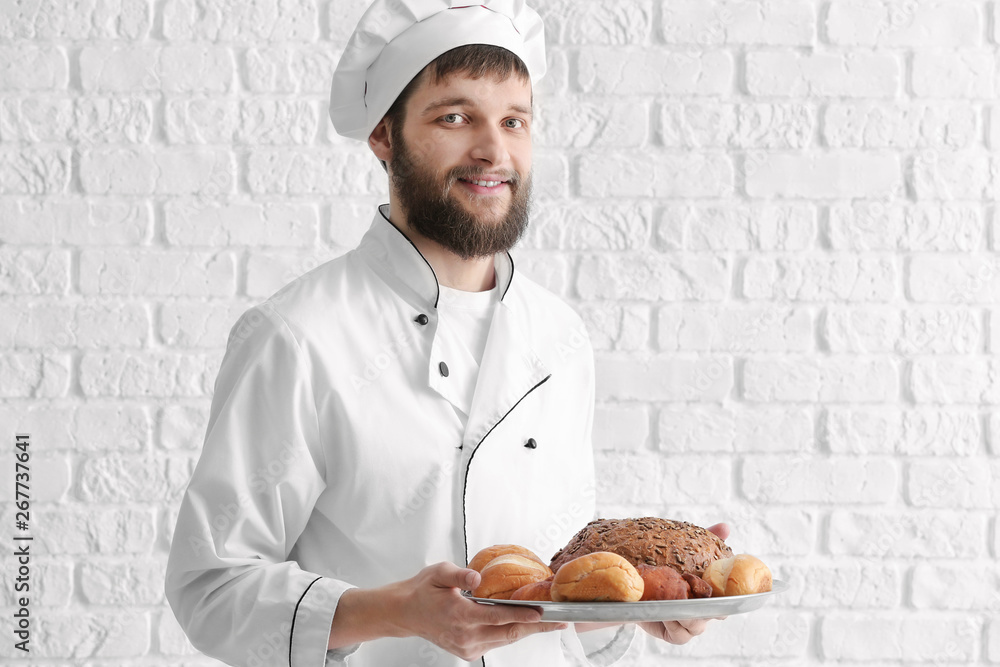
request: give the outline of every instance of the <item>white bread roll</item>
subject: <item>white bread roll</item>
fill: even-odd
[[[483,568],[492,560],[503,555],[516,554],[524,556],[536,561],[541,564],[546,565],[539,557],[530,550],[519,545],[509,544],[500,544],[484,548],[477,553],[468,564],[468,568],[481,573]]]
[[[473,597],[496,599],[510,599],[512,594],[520,588],[528,584],[546,579],[553,574],[547,565],[538,562],[520,554],[506,554],[493,559],[481,571],[481,582],[473,592]]]
[[[581,556],[563,564],[556,573],[550,590],[553,601],[620,601],[635,602],[641,599],[644,588],[644,582],[634,566],[624,558],[611,552],[595,552]]]
[[[716,560],[709,564],[703,577],[712,588],[712,597],[754,594],[770,591],[772,586],[772,576],[770,570],[760,559],[748,554],[740,554],[732,557]]]

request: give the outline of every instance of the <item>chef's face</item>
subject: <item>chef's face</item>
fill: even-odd
[[[488,256],[511,248],[526,229],[530,205],[532,148],[531,139],[531,83],[513,75],[500,82],[490,75],[475,80],[461,73],[455,73],[436,83],[427,75],[408,100],[402,122],[391,123],[389,173],[394,194],[410,228],[465,258]]]

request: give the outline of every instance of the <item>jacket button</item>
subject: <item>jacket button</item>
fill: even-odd
[[[420,325],[424,325],[428,324],[429,320],[428,315],[421,313],[416,317],[414,321]]]
[[[525,444],[524,446],[527,448],[532,449],[536,449],[537,447],[537,443],[534,438],[529,438]]]
[[[449,370],[447,364],[443,361],[439,363],[439,371],[443,377],[449,377]]]

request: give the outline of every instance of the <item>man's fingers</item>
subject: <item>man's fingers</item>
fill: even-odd
[[[432,585],[444,588],[459,588],[463,590],[473,590],[480,582],[480,574],[474,570],[459,567],[451,563],[443,562],[432,567],[430,574],[430,582]]]
[[[473,602],[478,608],[470,619],[472,622],[495,626],[504,626],[512,624],[529,624],[539,623],[541,616],[540,608],[512,605],[494,605],[482,604]]]
[[[406,618],[413,619],[411,634],[424,637],[450,653],[468,661],[477,659],[486,651],[515,642],[528,635],[565,629],[566,623],[541,623],[541,609],[535,606],[486,604],[470,600],[458,593],[457,589],[472,590],[480,584],[482,578],[478,572],[445,561],[425,567],[415,576],[397,585],[406,593],[400,597],[408,607]]]
[[[688,627],[677,621],[668,621],[663,624],[663,629],[664,639],[670,643],[680,645],[684,644],[691,640],[696,635],[701,632],[694,632]]]
[[[436,637],[435,643],[455,655],[467,661],[476,660],[489,651],[511,644],[532,634],[562,630],[569,626],[565,623],[515,623],[504,625],[475,627],[474,631],[453,629],[447,630]]]
[[[690,635],[695,636],[702,634],[707,629],[708,619],[694,619],[692,620],[678,621],[678,625],[684,628]]]
[[[491,649],[511,644],[533,634],[563,630],[569,626],[565,623],[516,623],[498,626],[489,629],[483,638],[483,643],[489,645]]]
[[[703,633],[707,627],[709,619],[696,619],[692,620],[640,623],[640,626],[650,634],[673,644],[685,644],[694,637]]]
[[[729,537],[731,531],[729,526],[725,523],[719,523],[712,526],[710,526],[707,530],[717,535],[720,539],[725,540]]]
[[[695,619],[697,620],[673,621],[665,623],[665,629],[668,636],[667,642],[677,644],[683,644],[688,642],[694,637],[703,633],[707,626],[707,621],[703,619]]]

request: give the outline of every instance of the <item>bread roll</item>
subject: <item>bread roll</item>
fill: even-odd
[[[770,591],[772,586],[772,576],[770,570],[760,559],[748,554],[740,554],[733,557],[718,560],[710,563],[703,578],[708,582],[712,589],[712,597],[754,594]]]
[[[669,566],[681,573],[690,573],[701,577],[708,564],[717,559],[732,556],[733,552],[720,538],[706,529],[687,522],[650,517],[630,519],[603,519],[590,522],[573,537],[551,560],[550,567],[557,572],[564,563],[585,554],[602,551],[613,552],[625,558],[633,565],[645,564],[657,566]]]
[[[525,556],[517,554],[508,554],[492,559],[482,570],[480,583],[473,592],[473,597],[496,599],[510,599],[512,594],[521,587],[533,582],[543,580],[553,575],[551,570],[545,565]]]
[[[493,559],[503,555],[514,554],[518,554],[532,559],[544,565],[545,563],[538,556],[528,549],[518,545],[510,544],[500,544],[484,548],[479,551],[469,563],[468,568],[481,573],[483,568]]]
[[[652,566],[641,564],[636,569],[643,580],[644,586],[641,601],[662,600],[674,600],[685,599],[689,597],[690,587],[681,574],[672,568],[665,566]]]
[[[689,584],[690,590],[688,596],[689,599],[698,599],[711,597],[713,592],[711,586],[703,579],[695,575],[688,573],[681,575],[685,581]]]
[[[568,601],[624,601],[633,602],[641,599],[644,586],[643,580],[632,564],[622,557],[610,552],[598,552],[588,554],[572,560],[561,566],[555,575],[551,590],[552,600],[557,602]]]
[[[545,601],[552,601],[551,592],[551,588],[554,578],[550,578],[525,585],[515,591],[511,596],[510,600]]]

